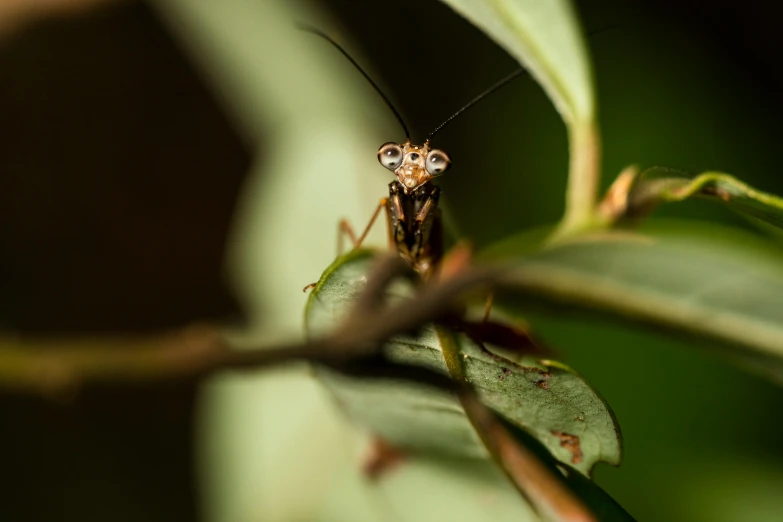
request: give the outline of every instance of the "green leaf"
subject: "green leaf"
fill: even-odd
[[[509,424],[507,428],[514,433],[516,439],[530,450],[535,452],[541,461],[554,473],[559,476],[563,476],[565,482],[571,493],[579,497],[596,519],[602,522],[633,522],[634,518],[628,513],[600,487],[592,480],[569,466],[555,460],[549,452],[536,440],[529,434]]]
[[[694,177],[686,173],[664,167],[653,167],[642,172],[630,190],[627,213],[631,216],[649,212],[653,207],[662,202],[672,202],[681,201],[694,197],[704,198],[722,204],[735,211],[761,220],[777,227],[783,228],[783,198],[757,190],[727,173],[707,172]]]
[[[569,122],[595,120],[595,99],[590,68],[584,43],[572,5],[567,0],[549,0],[545,2],[533,0],[442,0],[486,33],[524,65],[535,79],[542,85],[565,120]]]
[[[584,381],[568,367],[552,361],[513,360],[487,351],[463,335],[455,335],[465,377],[477,390],[482,400],[514,425],[524,429],[542,443],[556,458],[587,474],[598,461],[619,464],[621,453],[619,428],[608,406]],[[352,419],[399,447],[430,453],[479,457],[487,455],[457,402],[449,395],[406,383],[368,382],[320,371],[321,377],[340,405]],[[338,259],[325,273],[311,294],[306,313],[306,324],[309,335],[322,334],[332,329],[346,313],[363,287],[373,257],[369,252],[363,250]],[[400,334],[385,346],[389,357],[398,362],[425,366],[447,372],[442,350],[443,341],[431,325],[414,336]],[[390,290],[390,298],[399,299],[411,292],[406,283],[398,282]]]
[[[580,310],[600,313],[708,341],[706,345],[720,350],[741,348],[740,356],[751,356],[756,365],[777,379],[781,365],[770,365],[767,361],[783,358],[783,253],[755,236],[725,227],[676,224],[645,234],[611,232],[585,237],[517,259],[507,281],[513,289],[495,301],[515,314],[546,303],[558,310]]]
[[[600,178],[599,164],[600,148],[596,119],[596,108],[591,69],[585,45],[572,4],[567,0],[442,0],[482,30],[525,66],[546,92],[566,123],[569,135],[570,161],[565,214],[557,237],[561,237],[595,224],[594,210]]]

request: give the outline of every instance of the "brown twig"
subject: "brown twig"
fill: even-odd
[[[395,363],[386,359],[381,348],[386,340],[396,334],[411,331],[423,325],[449,316],[466,295],[478,291],[486,291],[504,283],[503,269],[496,267],[475,267],[441,281],[423,283],[414,297],[391,305],[382,305],[382,293],[389,282],[403,271],[397,259],[384,258],[375,266],[367,286],[368,292],[357,301],[360,305],[330,336],[306,342],[254,350],[238,350],[230,348],[214,327],[198,326],[156,337],[116,339],[95,338],[69,342],[68,347],[59,343],[22,343],[0,339],[0,387],[51,395],[66,393],[90,383],[143,383],[199,378],[230,370],[256,370],[302,361],[328,367],[340,372],[363,378],[391,378],[412,381],[455,392],[488,449],[517,487],[547,520],[586,522],[595,520],[584,506],[532,452],[518,443],[492,411],[483,405],[467,383],[426,368]]]
[[[390,281],[399,276],[411,272],[409,265],[403,261],[400,256],[392,255],[386,255],[380,257],[375,263],[371,270],[364,288],[360,295],[357,298],[353,308],[353,314],[371,314],[383,304],[385,291]]]
[[[561,522],[597,522],[597,520],[580,499],[576,497],[560,479],[531,451],[516,440],[495,414],[480,402],[471,389],[460,394],[460,402],[466,414],[493,458],[500,466],[515,486],[532,505],[543,519]]]
[[[445,363],[450,376],[461,385],[458,396],[467,417],[481,439],[492,458],[506,474],[520,492],[544,519],[562,522],[598,522],[586,507],[550,469],[531,451],[516,440],[496,415],[482,403],[467,381],[456,341],[451,331],[441,327],[436,327],[441,344]]]
[[[377,353],[382,343],[395,334],[413,330],[422,325],[448,315],[451,308],[464,294],[490,284],[493,278],[493,269],[475,269],[441,283],[423,286],[414,298],[370,312],[357,309],[329,336],[311,341],[251,350],[236,350],[229,347],[215,327],[198,325],[154,336],[117,336],[93,337],[61,341],[0,338],[0,388],[10,388],[25,392],[41,392],[49,394],[91,383],[133,383],[199,377],[225,370],[253,370],[299,361],[306,361],[337,368],[351,361]],[[386,281],[400,273],[397,260],[383,259],[372,276]],[[373,295],[365,301],[377,300],[381,285],[370,285]]]

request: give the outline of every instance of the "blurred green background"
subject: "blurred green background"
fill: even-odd
[[[305,300],[296,292],[319,272],[301,272],[299,287],[290,286],[292,307],[277,306],[276,299],[248,303],[242,276],[226,270],[226,252],[243,248],[240,219],[252,219],[253,191],[267,191],[284,156],[323,150],[324,172],[333,167],[327,148],[312,137],[291,132],[293,125],[270,105],[256,112],[252,100],[242,98],[242,62],[226,64],[226,80],[212,64],[228,54],[208,34],[205,2],[89,2],[90,6],[0,12],[0,92],[0,323],[9,331],[58,335],[86,332],[155,331],[201,319],[258,325],[257,317],[284,317],[281,336],[302,319],[290,310]],[[333,506],[361,496],[329,494],[330,468],[355,437],[324,458],[316,441],[346,433],[317,423],[336,422],[334,410],[312,412],[298,394],[319,394],[281,375],[242,381],[240,393],[220,391],[223,383],[170,385],[146,389],[91,388],[67,403],[0,394],[0,521],[86,520],[322,520],[371,520],[379,505]],[[581,317],[533,317],[542,336],[609,401],[624,431],[625,461],[619,469],[599,467],[595,479],[639,521],[780,520],[783,507],[778,491],[783,484],[782,390],[709,354],[710,346],[691,346],[663,335]],[[770,193],[783,194],[777,151],[783,134],[780,81],[773,72],[783,46],[774,11],[759,0],[710,2],[591,0],[576,3],[589,39],[597,86],[604,151],[604,187],[626,164],[663,165],[691,171],[724,170]],[[564,125],[539,87],[532,80],[519,80],[483,102],[438,134],[437,146],[449,152],[455,165],[440,184],[460,232],[481,247],[520,230],[554,222],[561,214],[568,154]],[[285,6],[293,17],[320,23],[340,39],[395,100],[416,136],[420,139],[458,107],[516,67],[515,62],[478,30],[436,1],[360,2],[348,0],[316,0]],[[379,143],[403,139],[400,131],[357,74],[322,41],[298,42],[322,68],[350,87],[300,84],[302,120],[322,129],[331,127],[312,107],[318,89],[334,89],[347,119],[333,122],[336,130],[365,118],[375,144],[358,151],[371,166]],[[302,258],[308,243],[334,244],[333,237],[313,237],[314,221],[330,222],[317,230],[336,230],[336,217],[312,213],[270,214],[268,232],[288,239],[274,254],[281,260]],[[329,177],[319,178],[316,157],[312,184],[285,188],[307,208],[317,209],[319,190],[339,209],[342,199],[374,194],[359,208],[371,208],[389,178],[381,168],[358,169],[374,189],[342,187]],[[285,61],[285,48],[254,32],[253,17],[235,29],[230,45],[244,45],[243,58]],[[676,217],[717,221],[752,230],[746,222],[713,205],[689,202],[663,208],[655,219]],[[256,401],[265,401],[264,422],[290,426],[298,435],[269,459],[242,452],[253,444],[275,453],[274,439],[255,429]],[[291,494],[268,505],[267,482],[252,484],[257,473]],[[273,278],[283,268],[270,262],[243,268]],[[263,17],[274,1],[258,0],[246,11]],[[333,254],[322,247],[319,261],[324,268]],[[292,74],[311,62],[288,61]],[[228,2],[218,9],[239,11],[242,2]],[[309,513],[300,508],[320,495]],[[254,510],[231,505],[256,501]],[[287,134],[299,148],[285,149]],[[285,502],[301,505],[286,514]]]

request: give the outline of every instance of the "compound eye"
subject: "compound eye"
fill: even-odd
[[[446,153],[435,148],[434,150],[430,151],[426,159],[425,166],[430,175],[435,176],[443,174],[449,167],[451,163],[450,159]]]
[[[395,170],[402,164],[403,158],[403,150],[397,143],[389,142],[380,147],[377,154],[379,162],[386,168],[390,170]]]

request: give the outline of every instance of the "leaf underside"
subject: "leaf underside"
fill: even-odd
[[[460,0],[442,0],[448,5],[484,32],[526,67],[544,89],[569,126],[594,121],[595,98],[589,61],[577,19],[571,4],[562,0]]]
[[[586,382],[566,366],[554,362],[525,359],[516,362],[488,350],[462,334],[455,334],[466,380],[475,388],[484,402],[514,425],[524,429],[538,440],[559,460],[587,475],[599,460],[616,465],[620,463],[621,451],[619,428],[608,406]],[[407,383],[363,381],[322,371],[319,375],[339,404],[353,420],[402,449],[455,456],[482,457],[487,454],[456,400],[447,394]],[[342,319],[362,289],[373,257],[367,252],[350,254],[337,260],[325,273],[311,295],[306,314],[307,333],[312,336],[328,332]],[[439,338],[435,328],[429,325],[415,335],[398,335],[386,344],[387,355],[396,362],[425,366],[447,373]],[[411,292],[410,288],[401,283],[392,285],[390,299],[399,299]]]
[[[723,227],[678,223],[672,226],[659,227],[650,233],[606,232],[549,248],[514,260],[509,279],[513,288],[496,299],[498,305],[513,314],[523,314],[532,307],[539,308],[543,305],[558,311],[579,311],[612,317],[691,337],[710,349],[740,357],[745,365],[750,365],[777,381],[783,381],[783,283],[783,252],[752,235]]]

